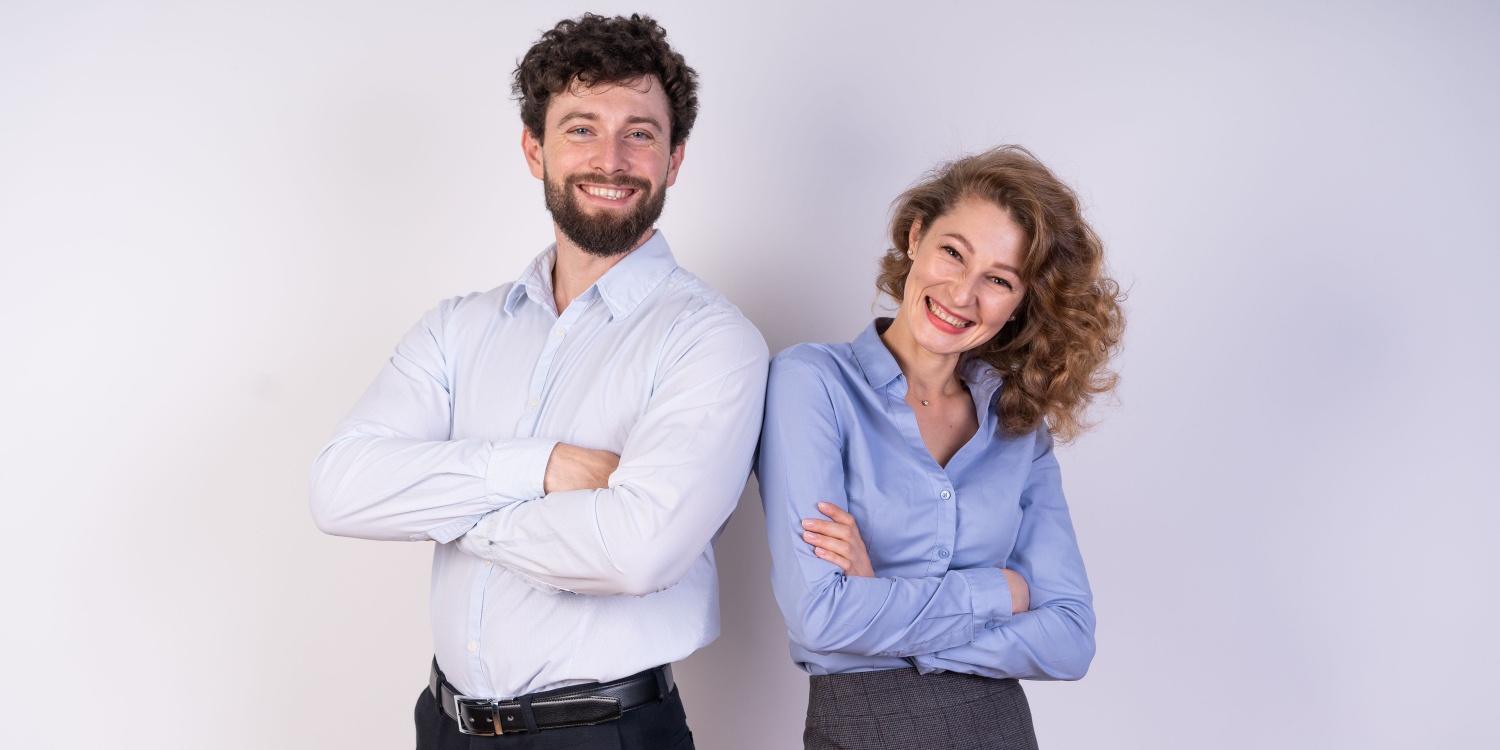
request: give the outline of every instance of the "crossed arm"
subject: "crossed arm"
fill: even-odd
[[[814,549],[815,555],[836,565],[846,576],[875,577],[873,567],[853,515],[829,502],[817,502],[817,509],[830,520],[811,518],[802,520],[803,537]],[[1030,607],[1029,588],[1024,578],[1015,570],[1001,569],[1010,592],[1012,614],[1027,611]]]
[[[391,361],[342,425],[313,468],[312,509],[319,527],[330,533],[373,539],[459,541],[463,549],[557,588],[588,594],[644,594],[674,585],[698,559],[737,501],[747,476],[762,410],[767,355],[762,338],[746,321],[726,317],[696,321],[695,328],[680,333],[618,455],[543,438],[453,440],[450,433],[451,385],[444,373],[441,331],[450,310],[448,305],[434,311],[402,341]]]

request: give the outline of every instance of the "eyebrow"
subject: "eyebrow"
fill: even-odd
[[[557,125],[560,129],[575,120],[583,120],[597,123],[602,118],[595,112],[572,112],[563,116]],[[659,131],[664,130],[660,122],[654,118],[646,116],[633,116],[626,119],[626,125],[647,124]]]
[[[595,113],[589,112],[572,112],[563,116],[558,123],[558,127],[562,127],[574,120],[582,120],[595,121],[599,120],[599,116]]]
[[[963,245],[965,250],[972,252],[972,244],[962,235],[955,232],[948,232],[942,236],[951,238]],[[994,266],[1020,276],[1020,270],[1008,264],[997,262]]]
[[[627,124],[648,124],[660,131],[666,130],[661,123],[653,117],[643,116],[633,116],[626,119]]]

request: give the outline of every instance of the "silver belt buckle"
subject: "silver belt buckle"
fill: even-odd
[[[461,734],[477,736],[496,736],[504,733],[497,719],[498,701],[487,699],[473,698],[455,695],[455,714],[458,718],[457,724]]]

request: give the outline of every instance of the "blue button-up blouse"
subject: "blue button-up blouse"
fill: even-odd
[[[1020,436],[1003,433],[994,410],[1002,379],[979,360],[967,362],[961,370],[974,402],[980,428],[944,467],[925,448],[913,410],[904,402],[908,382],[878,334],[889,321],[879,320],[847,344],[799,344],[780,353],[772,362],[757,470],[772,553],[774,591],[788,627],[793,661],[813,675],[914,667],[924,673],[946,670],[1002,678],[1078,679],[1094,655],[1092,598],[1064,498],[1050,435],[1042,428]],[[822,500],[844,507],[855,517],[877,577],[847,577],[802,539],[801,519],[823,517],[815,507]],[[1018,571],[1029,583],[1032,610],[1012,615],[1010,593],[1001,568]]]

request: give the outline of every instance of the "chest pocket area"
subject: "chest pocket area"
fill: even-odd
[[[587,448],[622,453],[627,439],[647,410],[655,374],[655,362],[627,352],[633,337],[618,339],[605,330],[568,334],[588,338],[567,341],[551,374],[538,435],[552,437]]]
[[[846,480],[849,510],[854,517],[877,574],[884,574],[912,561],[906,558],[905,551],[920,548],[934,538],[933,524],[938,522],[937,513],[925,512],[921,504],[921,491],[914,485],[926,483],[925,478],[910,471],[904,476],[898,471],[880,471],[882,476]]]

